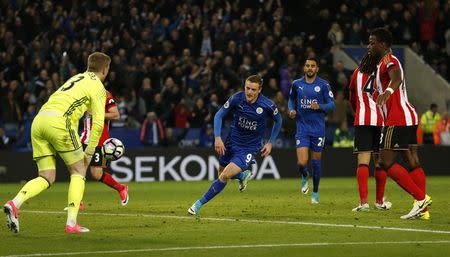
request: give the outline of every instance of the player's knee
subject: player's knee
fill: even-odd
[[[221,174],[220,172],[219,179],[220,181],[225,182],[229,180],[227,179],[231,179],[230,178],[227,173],[223,172]]]
[[[298,160],[297,161],[297,165],[302,166],[306,166],[308,162],[308,159],[300,159]]]
[[[92,177],[96,180],[100,180],[103,174],[103,170],[100,168],[91,168],[90,171]]]

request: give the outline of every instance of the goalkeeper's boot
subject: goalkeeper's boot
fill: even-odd
[[[76,226],[71,227],[70,225],[66,225],[65,232],[68,233],[85,233],[91,231],[87,228],[83,227],[78,224],[74,225]]]
[[[202,203],[198,200],[188,209],[188,213],[192,215],[198,215],[201,207],[202,207]]]
[[[353,212],[366,212],[370,211],[370,208],[368,203],[364,203],[366,204],[361,204],[358,206],[352,209]]]
[[[385,201],[383,197],[383,202],[381,204],[377,203],[375,203],[375,208],[378,210],[390,210],[392,206],[392,203],[388,201]]]
[[[245,191],[249,180],[250,180],[253,174],[252,171],[248,170],[244,170],[246,171],[243,171],[243,179],[241,180],[239,180],[239,191],[241,192]]]
[[[318,192],[313,192],[311,195],[311,203],[314,204],[319,204],[319,196]]]
[[[123,186],[121,190],[119,190],[119,194],[121,201],[121,205],[124,206],[128,204],[129,199],[128,190],[128,186],[126,185],[121,185]]]
[[[308,180],[309,176],[308,175],[305,177],[302,176],[301,185],[301,190],[303,194],[308,194],[309,190]]]
[[[410,219],[418,217],[423,210],[432,203],[431,197],[427,195],[426,194],[424,199],[419,201],[415,201],[413,207],[409,213],[400,217],[402,219]]]
[[[8,201],[4,206],[4,212],[6,216],[7,220],[7,225],[10,231],[17,233],[19,232],[19,212],[18,208],[14,205],[13,201]]]

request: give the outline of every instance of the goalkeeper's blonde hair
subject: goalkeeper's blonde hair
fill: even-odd
[[[103,53],[99,52],[95,52],[91,54],[90,54],[88,58],[88,66],[87,71],[94,72],[98,72],[102,71],[105,67],[109,66],[111,62],[111,58],[107,55]]]

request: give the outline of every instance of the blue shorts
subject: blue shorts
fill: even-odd
[[[322,152],[324,147],[325,141],[325,136],[321,137],[306,135],[298,135],[298,133],[295,137],[296,141],[296,148],[306,147],[311,149],[314,152]]]
[[[226,150],[225,149],[225,154],[219,158],[219,165],[223,167],[225,167],[231,162],[232,162],[242,169],[240,171],[244,171],[248,169],[251,169],[252,164],[256,163],[255,159],[256,153],[257,151],[245,149],[235,148],[233,148],[229,146],[225,146]]]

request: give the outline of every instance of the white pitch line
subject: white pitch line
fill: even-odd
[[[311,226],[334,227],[360,229],[387,230],[395,231],[412,232],[432,233],[437,234],[450,234],[450,231],[446,230],[438,230],[420,229],[408,228],[394,227],[372,226],[345,224],[321,223],[310,222],[292,221],[266,220],[247,219],[233,218],[224,218],[204,217],[199,217],[200,220],[231,222],[259,223],[271,224],[294,225],[307,225]],[[187,219],[193,219],[193,216],[158,215],[150,214],[130,214],[108,213],[82,212],[79,214],[86,215],[115,216],[128,217],[144,217],[157,218],[180,219],[184,220]],[[64,214],[67,212],[57,211],[34,211],[30,210],[28,211],[22,211],[25,212],[33,213],[52,214]]]
[[[390,245],[413,244],[450,244],[450,240],[442,240],[440,241],[397,241],[367,242],[320,242],[302,243],[280,244],[270,244],[248,245],[231,245],[209,246],[178,247],[160,248],[135,249],[121,250],[96,251],[74,252],[46,253],[25,254],[19,255],[4,255],[0,257],[27,257],[50,256],[62,256],[85,255],[107,254],[124,253],[151,252],[180,251],[200,250],[223,249],[255,248],[292,247],[303,247],[326,246],[336,246],[359,245]]]

